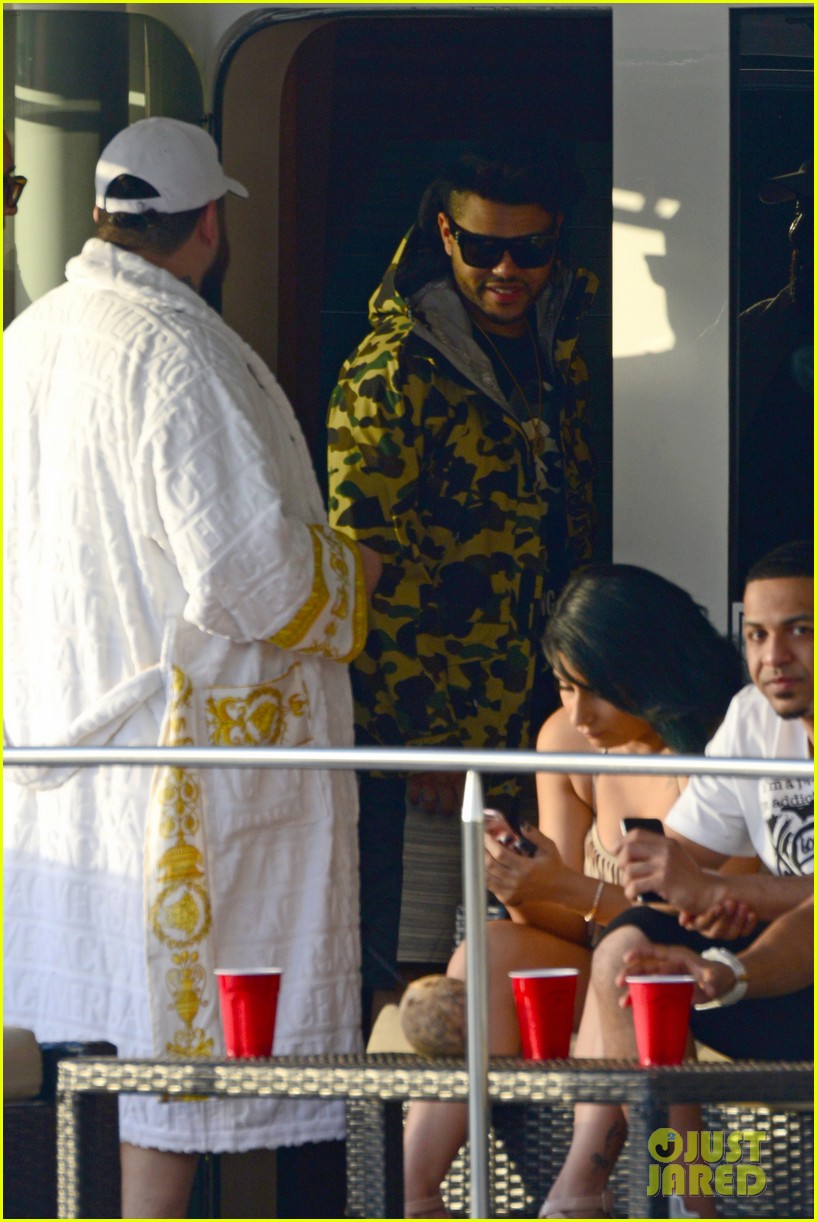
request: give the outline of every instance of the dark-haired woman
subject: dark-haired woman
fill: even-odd
[[[702,753],[742,681],[737,654],[686,592],[653,572],[628,564],[591,567],[571,577],[556,605],[543,644],[559,688],[562,705],[543,725],[537,741],[538,751],[652,755]],[[616,855],[623,816],[665,817],[685,780],[670,775],[560,774],[538,773],[539,829],[523,828],[538,850],[534,858],[516,853],[510,828],[499,825],[485,835],[488,888],[510,909],[511,921],[492,921],[488,927],[489,1037],[491,1055],[518,1055],[519,1027],[507,972],[519,968],[570,966],[579,969],[575,1022],[582,1021],[575,1047],[576,1056],[601,1056],[593,998],[585,993],[595,928],[632,906],[619,883]],[[410,1105],[404,1143],[405,1217],[445,1216],[439,1187],[466,1134],[466,1105],[422,1101]],[[603,1125],[616,1155],[627,1130],[619,1107],[578,1107],[574,1143],[580,1153],[582,1124],[592,1125],[593,1141]],[[723,915],[737,932],[744,932],[752,915],[740,910]],[[449,976],[464,977],[465,953],[461,944],[448,966]],[[607,1201],[578,1204],[588,1217],[603,1215]]]

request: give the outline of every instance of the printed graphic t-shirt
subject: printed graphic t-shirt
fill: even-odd
[[[721,854],[747,857],[757,853],[768,869],[776,875],[813,875],[814,825],[814,778],[745,778],[726,776],[694,776],[666,818],[669,826],[685,837]],[[752,684],[734,696],[723,722],[706,749],[707,756],[809,760],[809,742],[801,719],[783,720]]]

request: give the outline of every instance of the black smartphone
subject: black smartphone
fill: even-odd
[[[515,823],[511,818],[498,810],[484,807],[483,814],[486,819],[500,818],[512,828],[515,838],[513,842],[507,846],[523,856],[533,857],[536,853],[536,847],[532,842],[522,835]]]
[[[664,835],[664,828],[660,819],[643,817],[623,817],[620,823],[621,829],[623,834],[639,828],[660,835]],[[666,902],[662,896],[652,890],[638,895],[638,900],[645,903]]]

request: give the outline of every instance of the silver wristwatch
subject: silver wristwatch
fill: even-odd
[[[696,1004],[694,1008],[698,1010],[704,1010],[732,1005],[741,1000],[747,991],[748,983],[746,969],[740,960],[731,952],[723,947],[712,947],[702,952],[702,957],[710,961],[717,961],[729,967],[735,975],[735,984],[723,995],[706,1002]]]

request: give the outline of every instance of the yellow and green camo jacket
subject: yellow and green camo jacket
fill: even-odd
[[[531,725],[530,703],[545,618],[549,562],[544,541],[548,499],[534,489],[533,455],[519,420],[498,386],[490,362],[472,338],[471,324],[449,277],[438,277],[404,299],[394,283],[413,253],[410,231],[369,305],[373,330],[345,362],[328,408],[329,521],[379,552],[385,566],[371,605],[368,644],[352,665],[358,742],[377,745],[529,747],[538,727]],[[594,274],[558,265],[536,309],[542,359],[560,390],[558,416],[564,488],[564,553],[555,565],[563,575],[593,558],[592,462],[584,431],[586,367],[576,351],[579,321],[592,301],[598,283]]]

